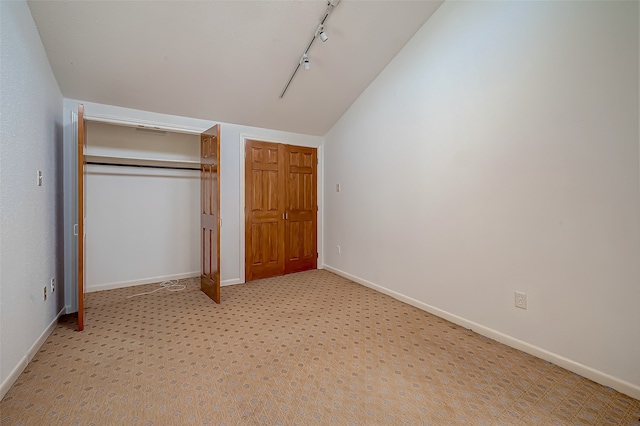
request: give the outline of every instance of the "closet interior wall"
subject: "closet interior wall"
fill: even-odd
[[[151,167],[87,164],[86,172],[86,292],[196,276],[200,275],[200,170],[183,170],[153,167],[154,162],[145,160],[167,161],[194,162],[194,167],[199,167],[199,135],[159,131],[87,121],[87,156],[97,162],[103,159],[117,163],[119,158],[144,160],[138,163],[153,166]],[[138,162],[129,160],[123,162]]]

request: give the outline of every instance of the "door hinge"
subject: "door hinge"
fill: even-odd
[[[316,256],[318,258],[319,258],[319,254],[317,251]]]

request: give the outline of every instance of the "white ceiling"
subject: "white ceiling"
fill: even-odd
[[[283,99],[279,97],[327,8],[327,0],[283,1],[76,1],[47,0],[28,2],[54,73],[64,97],[161,113],[323,136],[438,7],[442,1],[373,1],[343,0],[332,12],[324,25],[329,41],[316,40],[309,53],[311,70],[300,69]]]

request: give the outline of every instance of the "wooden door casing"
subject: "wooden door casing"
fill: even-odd
[[[245,170],[245,242],[246,246],[245,265],[245,275],[247,281],[284,274],[284,225],[285,203],[284,193],[281,189],[284,184],[283,164],[284,160],[284,148],[279,144],[248,140],[245,146],[246,165]]]
[[[217,303],[220,303],[220,184],[219,171],[220,147],[220,125],[216,125],[201,134],[201,253],[202,259],[201,290]]]
[[[294,146],[286,146],[285,163],[285,177],[286,181],[285,190],[286,194],[285,231],[285,274],[317,268],[317,149]]]
[[[245,280],[248,281],[317,268],[317,149],[251,140],[247,140],[245,147]]]
[[[77,245],[78,249],[77,256],[77,304],[78,310],[77,331],[84,331],[84,307],[85,285],[85,193],[86,189],[85,182],[85,167],[86,129],[84,115],[84,108],[83,104],[78,104],[77,129],[77,189],[78,205],[77,222],[78,226]]]

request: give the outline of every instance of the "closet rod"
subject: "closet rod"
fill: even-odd
[[[132,167],[147,168],[162,169],[185,170],[201,170],[200,167],[180,167],[172,166],[154,165],[132,164],[111,163],[91,161],[87,161],[86,164],[91,165],[113,166],[122,167]]]

